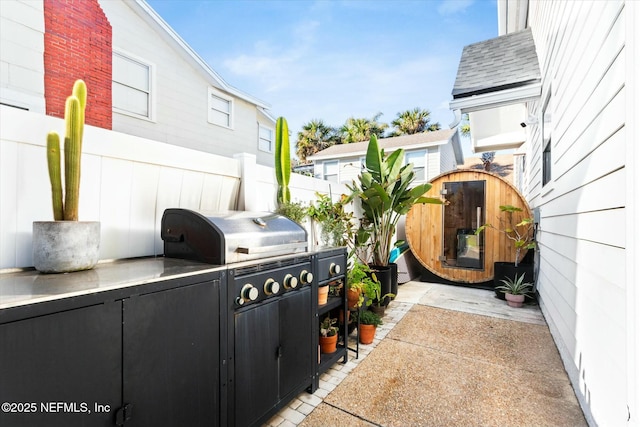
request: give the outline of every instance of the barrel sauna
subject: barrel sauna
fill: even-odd
[[[415,204],[406,216],[406,237],[412,252],[420,263],[427,269],[438,276],[451,281],[462,283],[480,283],[492,280],[494,276],[494,262],[515,262],[515,243],[503,233],[497,230],[488,228],[477,236],[475,232],[478,226],[488,223],[504,230],[507,214],[498,208],[502,205],[510,205],[521,208],[523,212],[514,212],[512,217],[515,225],[525,218],[533,216],[524,198],[512,184],[495,174],[479,170],[456,170],[439,175],[431,180],[432,187],[425,196],[432,197],[439,197],[448,201],[447,205]],[[520,258],[524,257],[527,250],[521,250]]]

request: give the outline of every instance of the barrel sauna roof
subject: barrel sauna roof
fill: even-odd
[[[419,262],[431,272],[447,280],[462,283],[481,283],[494,279],[494,262],[504,261],[515,262],[515,244],[505,234],[493,229],[485,229],[484,234],[484,247],[483,266],[480,270],[446,266],[441,260],[443,250],[444,206],[429,204],[415,204],[406,217],[406,235],[411,251]],[[506,214],[498,208],[502,205],[511,205],[521,208],[523,212],[515,212],[513,219],[517,225],[522,219],[532,216],[526,200],[513,185],[495,174],[479,170],[456,170],[439,175],[431,180],[432,187],[426,196],[441,198],[440,192],[445,182],[485,181],[485,209],[484,222],[499,226],[501,217],[504,221]],[[527,252],[523,250],[520,255],[522,259]]]

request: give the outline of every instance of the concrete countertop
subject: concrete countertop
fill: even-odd
[[[31,270],[0,274],[0,310],[18,307],[33,304],[92,294],[124,288],[185,277],[200,274],[225,270],[227,266],[217,266],[193,261],[160,257],[113,261],[98,264],[94,269],[90,270],[61,274],[44,274]]]

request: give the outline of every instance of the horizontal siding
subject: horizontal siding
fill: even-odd
[[[273,165],[273,155],[258,152],[258,122],[265,121],[258,113],[256,106],[244,100],[234,97],[233,114],[233,125],[231,129],[208,123],[208,88],[212,83],[208,77],[189,63],[184,52],[173,48],[155,29],[150,26],[122,1],[100,1],[101,5],[113,27],[113,43],[114,49],[136,56],[154,65],[155,71],[155,89],[154,93],[155,121],[144,120],[122,114],[113,113],[113,130],[180,146],[229,157],[242,152],[256,154],[258,162],[268,165]]]
[[[627,417],[626,304],[626,268],[625,249],[629,239],[625,225],[627,220],[626,122],[626,81],[624,1],[547,2],[530,1],[529,24],[533,30],[543,78],[542,100],[528,103],[529,111],[539,116],[547,94],[551,95],[552,182],[542,187],[542,156],[543,146],[540,126],[531,126],[527,147],[526,196],[532,206],[540,208],[541,219],[538,237],[540,261],[538,284],[541,305],[554,334],[581,404],[598,425],[624,425]]]

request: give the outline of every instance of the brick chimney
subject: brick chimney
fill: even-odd
[[[86,124],[108,129],[112,129],[112,27],[97,0],[44,0],[44,20],[45,24],[44,45],[44,70],[46,110],[47,115],[63,118],[66,97],[70,94],[75,80],[83,79],[87,86],[88,95],[85,120]]]

